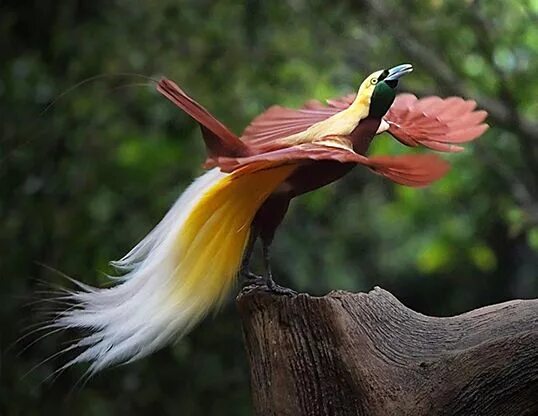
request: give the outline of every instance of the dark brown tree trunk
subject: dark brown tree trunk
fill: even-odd
[[[238,296],[238,306],[242,318],[246,348],[250,365],[253,402],[256,415],[429,415],[538,415],[538,300],[518,300],[482,308],[457,316],[445,318],[429,317],[408,309],[387,291],[377,288],[369,293],[334,292],[321,298],[303,294],[293,297],[273,295],[260,290],[247,288]]]

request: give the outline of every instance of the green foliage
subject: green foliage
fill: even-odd
[[[42,340],[22,351],[39,333],[7,348],[42,317],[43,302],[29,308],[28,303],[45,297],[40,291],[71,284],[42,263],[90,284],[105,284],[109,260],[121,257],[157,223],[184,187],[201,172],[204,150],[197,125],[154,91],[151,81],[143,77],[113,74],[132,72],[155,78],[163,74],[175,80],[235,131],[240,132],[250,119],[274,103],[296,107],[309,98],[324,99],[353,91],[368,72],[406,62],[414,63],[416,70],[401,86],[423,94],[464,95],[492,103],[491,130],[462,154],[446,156],[453,164],[452,173],[435,185],[421,191],[394,186],[361,167],[337,183],[295,201],[274,244],[274,265],[277,281],[319,295],[333,289],[368,290],[376,284],[390,290],[411,307],[428,314],[457,313],[489,303],[538,295],[538,215],[536,141],[522,126],[538,114],[537,1],[479,2],[451,0],[383,1],[378,9],[369,1],[317,1],[256,2],[165,0],[157,2],[49,1],[1,5],[0,40],[4,64],[0,67],[0,215],[3,221],[0,242],[0,326],[0,415],[114,415],[121,414],[250,415],[247,368],[241,342],[240,323],[231,301],[214,319],[208,319],[184,340],[137,363],[104,372],[80,387],[75,385],[85,369],[78,368],[61,375],[54,383],[45,380],[64,362],[59,356],[30,370],[61,347],[68,337],[60,334]],[[375,140],[372,153],[394,154],[411,151],[385,135]],[[69,90],[75,83],[98,74],[110,74]],[[55,104],[43,114],[44,107],[57,98]]]

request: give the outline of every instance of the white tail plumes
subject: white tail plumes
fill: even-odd
[[[77,328],[87,330],[91,333],[67,349],[81,348],[81,352],[60,369],[82,362],[90,362],[89,374],[116,363],[128,362],[144,357],[187,332],[214,307],[225,298],[235,279],[250,232],[250,225],[258,208],[272,191],[294,169],[288,165],[272,169],[254,172],[244,175],[240,172],[225,174],[216,169],[209,171],[192,183],[176,202],[161,222],[135,247],[122,259],[111,264],[124,272],[122,276],[114,278],[118,284],[109,288],[95,288],[79,283],[80,290],[69,293],[65,298],[76,306],[60,313],[49,328]]]

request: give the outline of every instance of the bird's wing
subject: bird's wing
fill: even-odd
[[[236,158],[226,157],[219,157],[216,161],[223,172],[231,172],[241,169],[244,173],[273,168],[286,164],[300,164],[310,161],[332,160],[342,163],[354,163],[366,166],[375,172],[399,184],[415,187],[425,186],[441,178],[449,169],[448,163],[434,154],[412,154],[396,156],[378,156],[368,157],[355,153],[352,149],[349,139],[339,136],[327,136],[314,143],[307,143],[276,150],[252,156]]]
[[[488,125],[483,123],[487,116],[487,112],[482,110],[476,110],[476,102],[472,100],[465,100],[459,97],[451,97],[444,99],[433,96],[419,99],[412,94],[399,94],[384,119],[389,125],[388,132],[405,145],[414,147],[420,145],[434,150],[446,152],[457,152],[464,149],[459,144],[474,140],[487,130]]]
[[[470,141],[480,136],[488,127],[484,122],[488,112],[476,110],[476,102],[472,100],[467,100],[457,97],[451,97],[444,99],[437,97],[428,97],[420,99],[411,94],[399,94],[383,119],[388,127],[388,132],[405,145],[414,147],[420,145],[439,151],[454,152],[464,150],[459,144]],[[303,131],[314,124],[324,120],[345,109],[355,100],[355,94],[350,94],[343,97],[327,101],[327,106],[316,100],[308,101],[301,109],[292,109],[279,106],[273,106],[253,120],[243,133],[241,139],[262,151],[274,149],[275,140]]]
[[[280,106],[273,106],[255,118],[244,131],[241,137],[242,140],[262,151],[268,150],[274,147],[274,141],[303,131],[315,124],[326,119],[339,112],[347,108],[354,100],[356,94],[351,94],[340,98],[332,100],[328,100],[326,105],[316,100],[311,100],[307,102],[299,109],[293,109]]]
[[[249,153],[248,148],[245,143],[241,140],[194,99],[185,93],[177,84],[170,80],[163,78],[157,84],[157,90],[195,120],[199,123],[208,152],[210,158],[218,155],[235,156],[243,156]]]

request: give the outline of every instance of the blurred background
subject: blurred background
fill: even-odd
[[[55,269],[89,284],[104,285],[109,260],[120,258],[159,221],[176,197],[201,170],[205,152],[198,126],[154,90],[149,80],[120,73],[171,77],[237,133],[241,131],[251,119],[273,103],[296,107],[309,98],[326,99],[355,91],[363,78],[375,70],[406,62],[414,63],[415,72],[402,81],[400,91],[472,98],[489,112],[490,130],[461,154],[445,156],[454,164],[449,176],[422,191],[398,186],[359,168],[339,182],[294,201],[273,248],[276,280],[297,289],[321,296],[334,288],[365,292],[377,285],[389,290],[406,305],[423,313],[443,316],[510,299],[538,297],[538,1],[373,0],[327,1],[288,0],[283,2],[178,0],[114,1],[41,0],[0,2],[0,121],[0,285],[0,415],[250,415],[249,379],[239,320],[232,298],[217,316],[208,318],[181,342],[133,364],[104,371],[84,386],[75,385],[86,369],[78,366],[53,381],[47,378],[66,358],[58,357],[32,368],[59,349],[73,334],[48,337],[33,344],[39,334],[14,342],[44,318],[42,300],[57,286],[71,286]],[[393,154],[411,151],[387,136],[377,138],[371,152]],[[96,75],[104,75],[70,90],[75,84]]]

